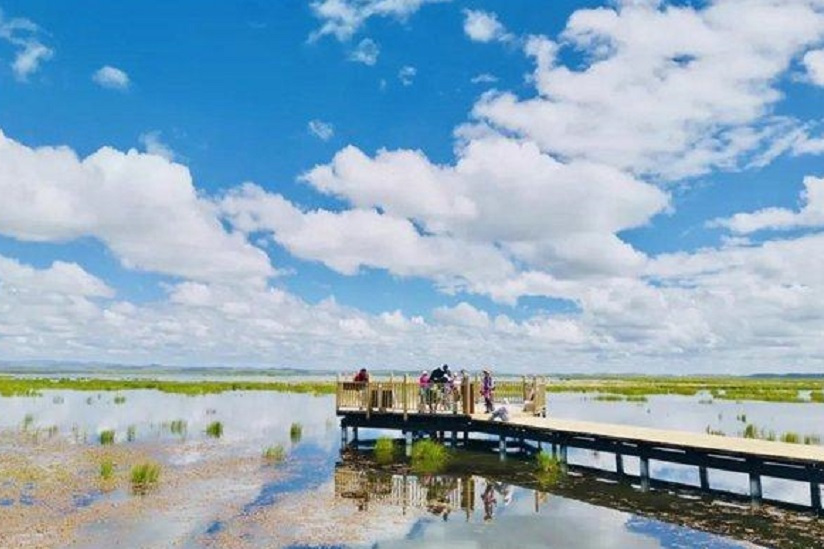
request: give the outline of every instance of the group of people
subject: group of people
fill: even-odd
[[[464,368],[457,372],[452,371],[446,363],[432,370],[423,370],[418,378],[419,398],[419,412],[429,411],[433,413],[439,410],[451,410],[460,400],[461,388],[465,382],[469,380],[469,373]],[[494,401],[495,384],[491,372],[488,368],[484,368],[480,389],[480,393],[483,399],[486,413],[492,413],[496,412]],[[369,381],[369,374],[366,368],[362,368],[354,375],[353,382],[365,383]]]

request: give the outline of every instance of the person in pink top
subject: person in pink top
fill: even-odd
[[[419,385],[419,412],[424,412],[429,401],[429,375],[428,370],[423,370],[420,376],[418,381]]]

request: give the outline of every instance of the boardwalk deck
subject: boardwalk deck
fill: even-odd
[[[714,469],[749,474],[751,500],[757,505],[762,499],[761,476],[809,483],[810,505],[818,514],[822,510],[820,485],[824,482],[824,447],[631,426],[542,417],[545,404],[545,387],[537,377],[528,382],[526,378],[506,390],[515,408],[527,403],[531,413],[514,413],[508,422],[491,421],[488,414],[480,414],[474,409],[478,398],[476,384],[467,380],[449,406],[440,406],[419,400],[418,388],[406,380],[399,382],[376,382],[353,387],[352,383],[339,384],[336,409],[342,418],[344,442],[348,442],[348,428],[352,427],[356,438],[358,427],[402,430],[410,444],[412,433],[436,435],[451,432],[452,443],[457,444],[460,434],[466,441],[472,432],[498,437],[500,455],[505,458],[510,440],[521,450],[534,451],[549,443],[553,452],[565,465],[569,447],[614,453],[616,473],[624,475],[623,457],[638,457],[642,489],[650,489],[650,461],[654,460],[698,467],[701,489],[710,490],[709,470]]]

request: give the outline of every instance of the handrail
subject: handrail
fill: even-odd
[[[366,382],[354,381],[344,381],[338,374],[336,384],[336,412],[354,410],[365,412],[367,417],[375,413],[401,413],[406,420],[409,414],[419,413],[472,415],[480,398],[480,381],[465,377],[459,384],[441,383],[431,384],[422,388],[418,382],[405,375],[400,380],[391,375],[388,379],[372,379]],[[507,400],[509,404],[523,404],[525,410],[541,416],[546,410],[546,382],[544,378],[535,376],[528,378],[524,376],[519,380],[502,380],[495,383],[494,402]]]

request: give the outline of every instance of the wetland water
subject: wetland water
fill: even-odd
[[[341,449],[333,397],[257,391],[188,396],[145,390],[107,392],[43,391],[41,396],[0,398],[0,547],[111,547],[116,542],[129,547],[547,547],[816,547],[822,538],[820,522],[808,515],[766,505],[757,510],[716,498],[658,490],[645,494],[627,483],[614,484],[591,474],[564,476],[554,486],[537,486],[530,463],[514,457],[502,464],[493,453],[459,451],[442,475],[413,475],[401,464],[378,467],[367,450]],[[588,394],[549,394],[549,413],[559,417],[703,432],[708,428],[738,436],[749,422],[776,434],[791,431],[824,438],[824,404],[710,401],[705,396],[651,396],[647,402],[602,402]],[[161,464],[160,483],[146,495],[133,495],[128,485],[131,466],[148,461]],[[764,478],[764,497],[806,504],[809,494],[807,485]],[[652,462],[653,478],[699,484],[696,470]],[[742,474],[710,472],[711,486],[746,494],[748,480]],[[614,470],[613,456],[570,450],[570,463]],[[285,461],[273,464],[262,459],[263,448],[280,445],[287,452]],[[103,460],[114,463],[114,477],[105,483],[99,476]],[[102,446],[99,434],[113,429],[115,444]],[[216,421],[222,424],[221,437],[210,436],[206,429]],[[398,433],[361,431],[361,439]],[[626,459],[627,473],[637,473],[637,461]],[[300,433],[291,432],[293,423],[301,423]]]

